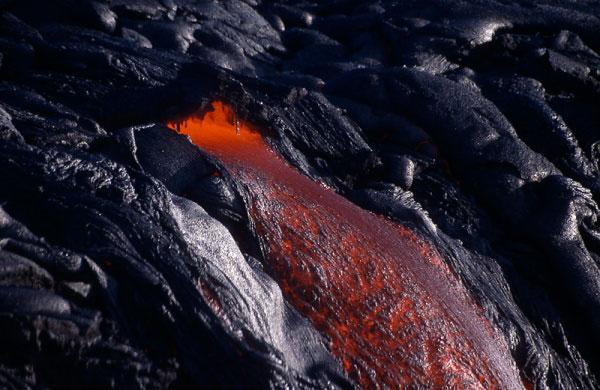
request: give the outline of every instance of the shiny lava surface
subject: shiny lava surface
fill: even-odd
[[[393,388],[411,386],[443,388],[522,388],[513,360],[506,345],[434,249],[408,229],[360,208],[328,188],[311,180],[289,165],[270,148],[259,132],[247,123],[238,122],[232,109],[222,102],[213,102],[213,109],[202,117],[193,116],[181,122],[168,123],[171,128],[189,136],[194,144],[222,160],[230,171],[247,189],[250,216],[264,251],[268,269],[279,284],[288,300],[330,339],[329,348],[341,361],[348,375],[363,388]]]

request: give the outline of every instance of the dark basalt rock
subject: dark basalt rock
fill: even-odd
[[[148,38],[136,31],[128,28],[123,27],[121,30],[122,37],[136,44],[141,47],[152,48],[152,42]]]
[[[22,141],[22,137],[13,124],[11,116],[4,109],[0,107],[0,138],[4,140],[9,140],[12,138],[20,138]]]
[[[133,342],[141,351],[135,353],[144,360],[157,358],[156,363],[138,363],[140,369],[133,371],[127,368],[129,356],[122,356],[124,366],[119,378],[104,378],[119,386],[145,387],[147,381],[161,388],[176,379],[178,384],[207,383],[209,372],[223,372],[209,379],[216,386],[231,386],[241,377],[254,386],[293,380],[310,372],[313,377],[326,366],[331,366],[319,335],[283,301],[280,290],[264,273],[249,266],[226,229],[212,218],[197,204],[169,193],[164,187],[141,173],[108,160],[84,153],[71,154],[57,149],[45,151],[23,145],[3,150],[2,176],[7,184],[1,194],[12,205],[3,218],[13,236],[2,248],[13,261],[23,256],[22,267],[32,262],[44,267],[29,267],[28,289],[18,288],[8,278],[16,265],[3,269],[10,284],[1,291],[3,298],[0,310],[18,321],[26,321],[27,315],[69,322],[39,327],[38,331],[61,343],[77,337],[88,316],[95,321],[95,341],[75,340],[92,353],[114,345],[113,337],[121,337],[126,345]],[[37,383],[60,387],[73,385],[83,378],[63,377],[46,365],[45,359],[53,359],[49,351],[26,351],[24,345],[16,344],[14,349],[4,351],[9,361],[23,360],[40,374]],[[224,365],[231,353],[250,354],[247,361],[271,362],[266,370],[232,374],[233,361]],[[73,287],[54,286],[60,281],[88,284],[89,291],[83,295],[74,293]],[[82,375],[91,375],[84,382],[97,387],[108,385],[105,381],[95,382],[94,366],[77,371]],[[36,233],[13,226],[11,214],[21,215]],[[38,251],[66,252],[54,260],[57,265],[47,263]],[[60,257],[71,256],[64,247],[69,247],[81,254],[77,263],[60,261]],[[79,191],[78,202],[70,207],[67,199],[72,191]],[[165,379],[147,378],[148,373],[159,374],[164,370]],[[196,346],[186,341],[185,334],[195,334]],[[108,352],[106,363],[99,361],[100,365],[110,364],[117,357]],[[80,326],[66,335],[59,328]],[[37,238],[39,233],[55,244],[50,245]],[[72,365],[88,364],[82,355]],[[10,200],[12,194],[20,194],[22,201]],[[283,337],[291,331],[298,332],[298,337]],[[85,307],[96,307],[95,313]],[[47,171],[45,179],[40,170]],[[46,348],[58,348],[50,344]]]
[[[600,55],[600,5],[591,2],[404,1],[154,1],[0,1],[0,350],[0,386],[8,388],[186,388],[190,387],[245,388],[332,388],[353,386],[327,348],[327,340],[283,298],[280,289],[261,264],[263,254],[248,218],[245,190],[218,161],[162,125],[200,110],[217,98],[233,106],[240,117],[257,126],[274,149],[301,172],[331,187],[362,207],[412,227],[434,245],[508,343],[524,383],[537,388],[597,388],[600,362],[596,352],[600,344],[600,233],[598,222],[600,143]]]

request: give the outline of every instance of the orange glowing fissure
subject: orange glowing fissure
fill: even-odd
[[[341,361],[348,375],[363,388],[403,388],[408,387],[445,388],[522,388],[517,370],[504,340],[484,317],[465,289],[434,249],[406,228],[360,208],[341,196],[304,176],[286,162],[271,149],[257,130],[247,123],[238,121],[232,108],[221,102],[213,102],[213,110],[201,117],[193,116],[181,122],[169,123],[169,127],[190,137],[193,143],[221,160],[232,174],[245,186],[249,195],[249,212],[265,253],[267,267],[289,301],[315,325],[330,341],[329,348]]]

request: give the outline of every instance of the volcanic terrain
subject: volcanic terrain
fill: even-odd
[[[592,389],[600,387],[600,209],[600,1],[521,0],[297,0],[0,0],[0,388],[123,389],[251,388],[300,389],[377,388]]]

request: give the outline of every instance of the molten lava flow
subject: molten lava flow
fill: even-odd
[[[420,386],[427,387],[490,388],[517,388],[521,386],[507,347],[436,252],[409,230],[364,210],[332,191],[310,180],[291,167],[270,149],[260,134],[246,123],[235,124],[234,111],[223,103],[215,102],[212,111],[201,117],[193,117],[170,127],[190,136],[194,143],[222,160],[248,189],[250,214],[264,250],[269,269],[292,304],[312,321],[315,327],[330,338],[330,350],[340,358],[347,373],[364,388]]]

